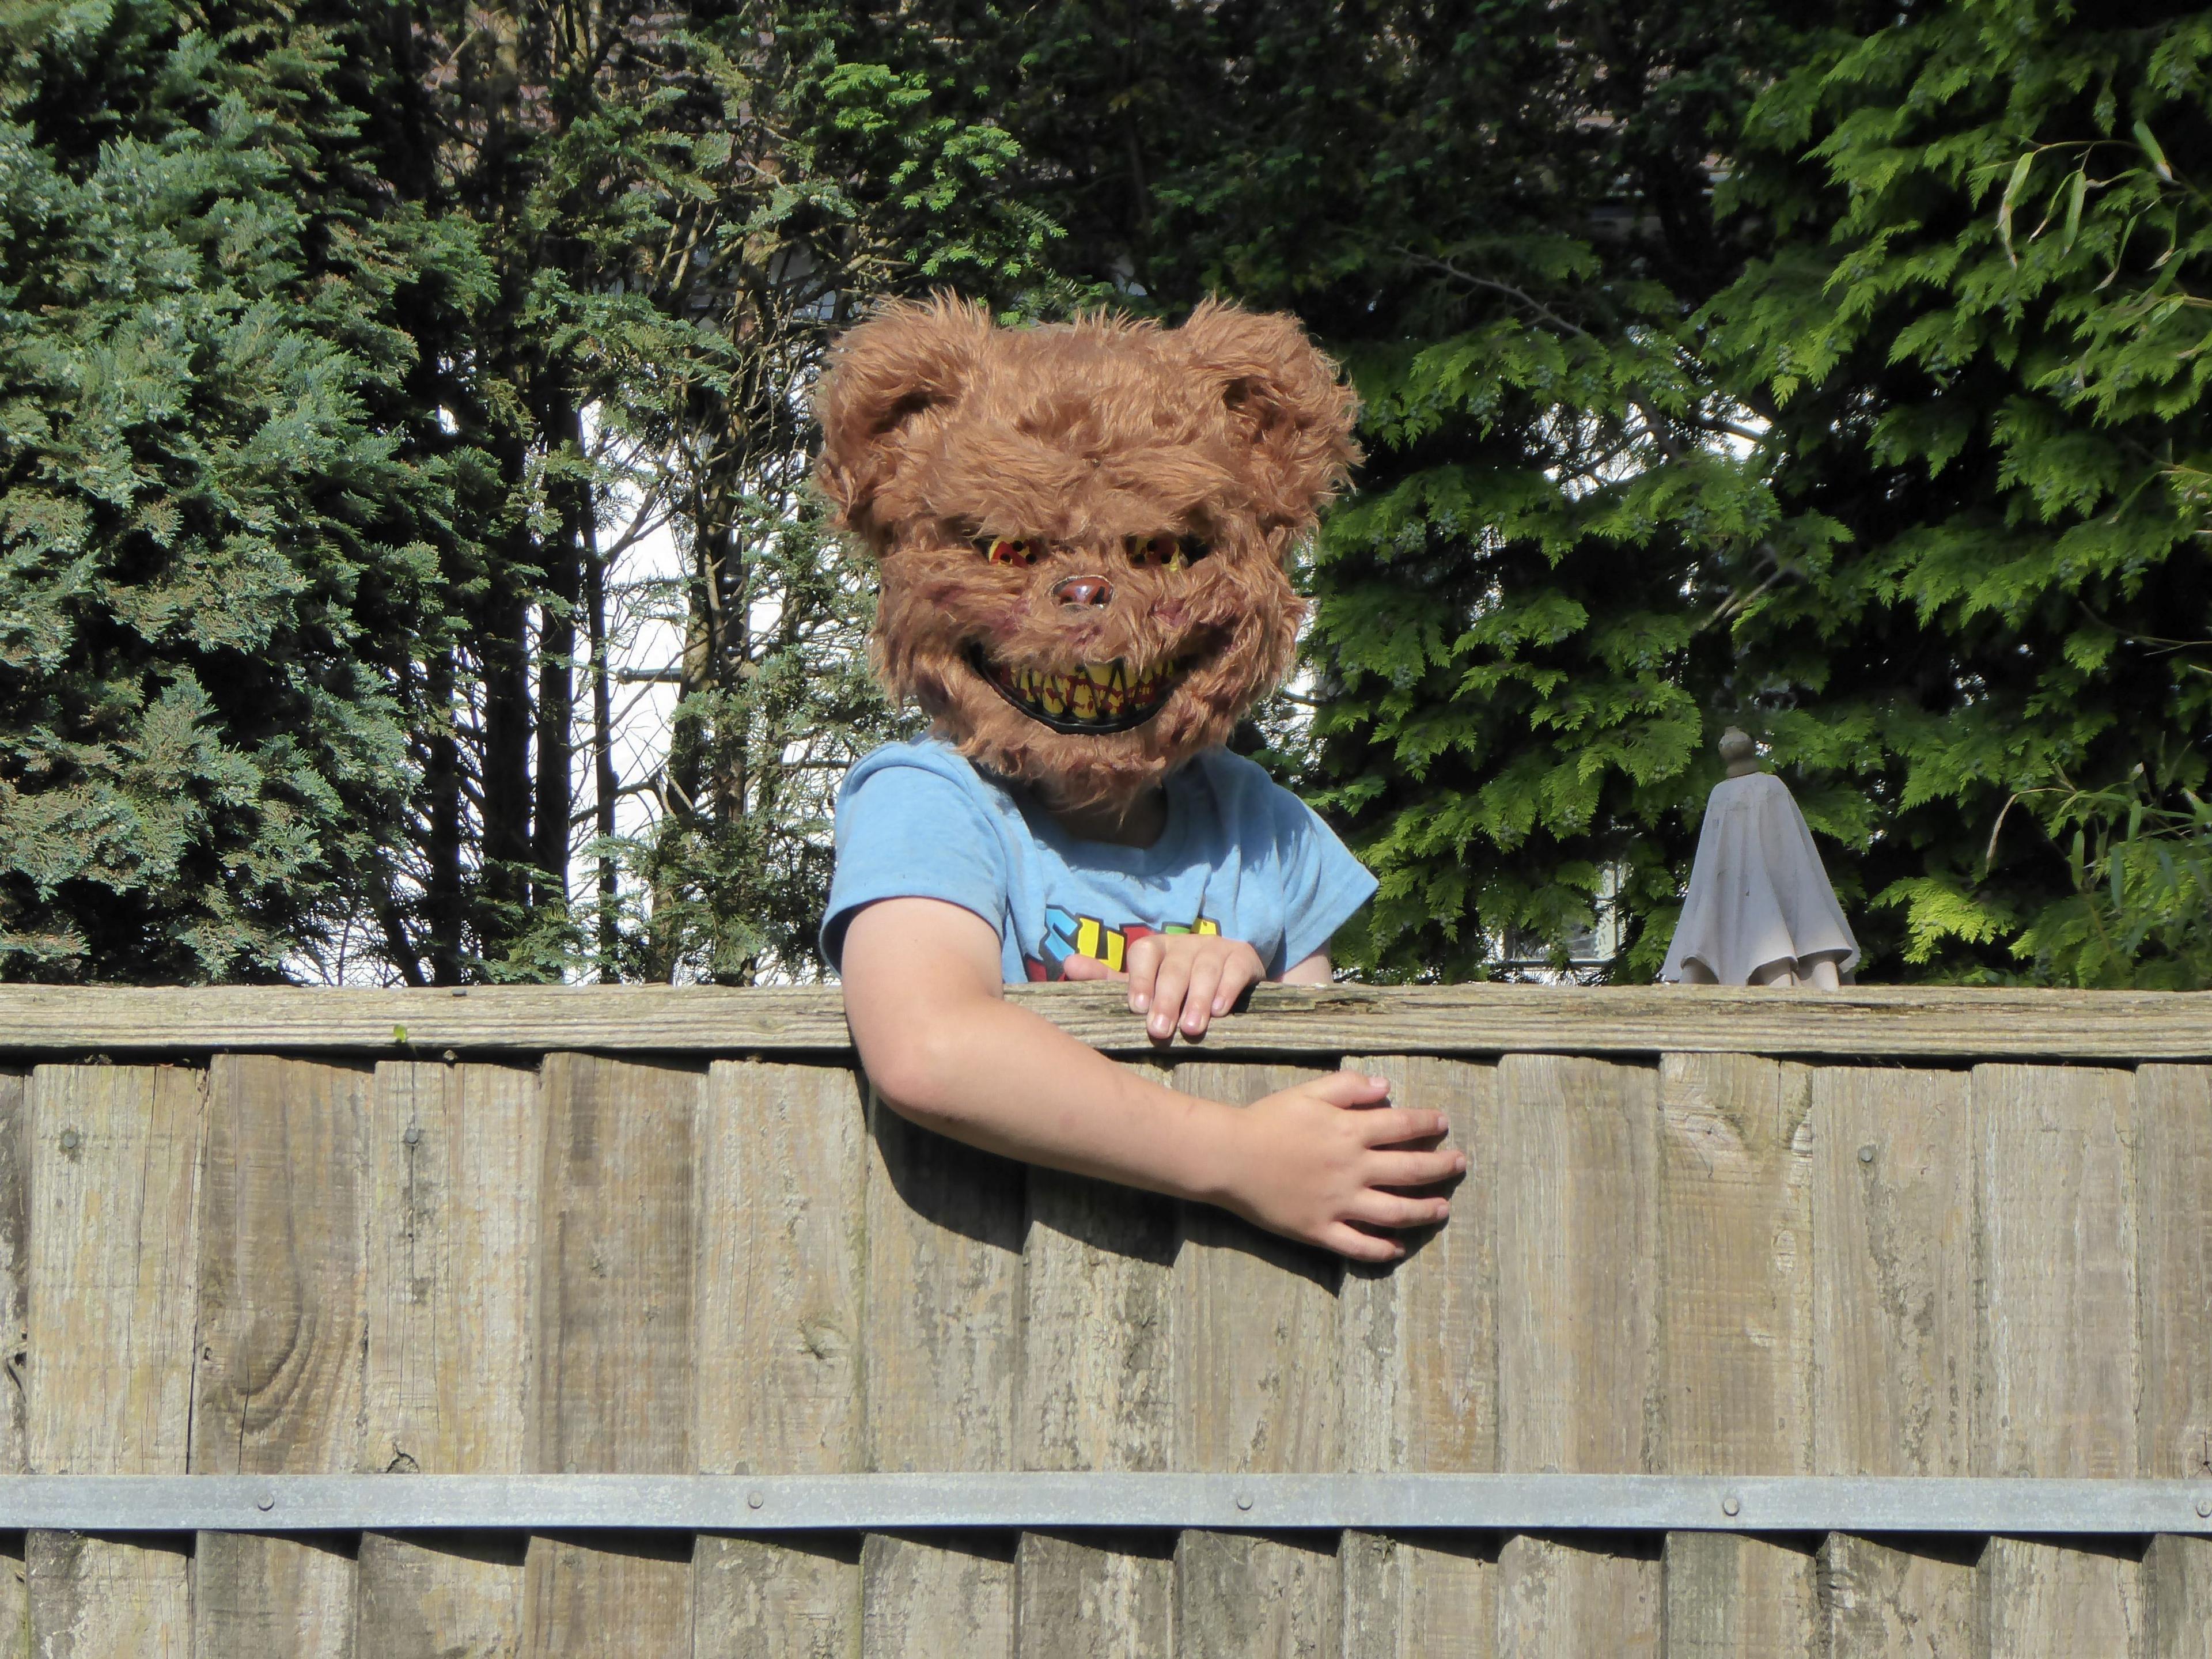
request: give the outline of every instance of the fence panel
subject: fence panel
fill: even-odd
[[[1288,996],[1225,1022],[1219,1054],[1145,1055],[1091,993],[1023,996],[1178,1087],[1245,1103],[1351,1054],[1405,1105],[1440,1107],[1472,1161],[1451,1218],[1389,1269],[1352,1268],[1213,1212],[966,1152],[867,1099],[823,998],[630,997],[630,1032],[586,993],[420,1000],[377,1054],[366,1014],[319,1051],[293,993],[216,997],[291,1052],[216,1054],[125,1041],[95,993],[38,1006],[93,1008],[91,1043],[21,1041],[0,1066],[0,1319],[17,1320],[16,1389],[0,1389],[0,1474],[330,1475],[393,1483],[441,1474],[839,1475],[878,1471],[1388,1475],[1420,1472],[2143,1478],[2212,1483],[2212,999],[1916,1003],[1898,994],[1768,1000],[1344,989]],[[698,1656],[1403,1659],[1553,1654],[2212,1657],[2212,1532],[2058,1536],[1983,1535],[1248,1528],[949,1528],[749,1534],[733,1531],[34,1533],[0,1542],[0,1659]],[[448,1018],[488,1041],[442,1059],[421,1050]],[[696,1007],[727,1010],[749,1045],[714,1046]]]

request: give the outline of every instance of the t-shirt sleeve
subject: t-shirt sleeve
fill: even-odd
[[[1333,936],[1375,892],[1378,883],[1314,811],[1289,791],[1274,790],[1285,915],[1284,956],[1273,971],[1282,973],[1328,945]]]
[[[957,904],[980,916],[1004,938],[1008,876],[1001,837],[982,806],[951,779],[918,766],[897,764],[878,767],[847,787],[835,813],[836,864],[819,944],[833,969],[839,963],[845,929],[858,909],[887,897],[924,897]]]

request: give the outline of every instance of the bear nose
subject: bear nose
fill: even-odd
[[[1111,585],[1104,577],[1094,574],[1082,574],[1064,579],[1055,585],[1053,590],[1054,599],[1063,606],[1072,608],[1091,608],[1103,607],[1110,603],[1113,591]]]

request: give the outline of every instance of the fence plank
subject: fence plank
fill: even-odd
[[[32,1473],[178,1475],[188,1471],[198,1198],[207,1075],[176,1067],[40,1066],[31,1080],[25,1127],[35,1200],[28,1218],[27,1354],[23,1449]],[[184,1651],[190,1637],[187,1553],[172,1540],[32,1533],[24,1545],[33,1640],[38,1651],[92,1655]]]
[[[510,1659],[520,1651],[523,1620],[526,1539],[514,1534],[472,1534],[442,1532],[434,1534],[363,1534],[358,1556],[356,1649],[362,1659]]]
[[[855,1075],[846,1068],[719,1061],[711,1068],[701,1112],[696,1182],[697,1460],[702,1473],[842,1474],[861,1467],[860,1376],[866,1198],[865,1109]],[[843,1659],[857,1644],[861,1601],[858,1546],[702,1535],[695,1541],[695,1650],[699,1659],[761,1656]]]
[[[23,1565],[28,1608],[29,1650],[40,1659],[187,1659],[192,1641],[188,1551],[182,1540],[161,1536],[111,1537],[35,1530],[27,1535]]]
[[[2140,1272],[2142,1398],[2138,1410],[2141,1472],[2145,1477],[2212,1480],[2212,1298],[2205,1290],[2212,1282],[2212,1068],[2151,1065],[2138,1068],[2134,1079]],[[2153,1602],[2151,1659],[2212,1659],[2212,1540],[2163,1536],[2153,1541],[2144,1564]]]
[[[541,1130],[536,1072],[495,1066],[389,1062],[378,1066],[368,1131],[368,1349],[361,1468],[366,1473],[520,1474],[526,1470],[526,1391]],[[369,1534],[359,1547],[358,1650],[382,1659],[514,1654],[520,1643],[522,1553],[509,1543]]]
[[[1674,986],[1545,987],[1491,983],[1400,987],[1267,985],[1255,988],[1245,1007],[1212,1022],[1203,1048],[1211,1057],[1330,1059],[1345,1053],[1467,1055],[1531,1052],[1653,1057],[1662,1052],[1715,1052],[1942,1061],[1990,1058],[2201,1062],[2212,1059],[2212,1027],[2197,994],[1951,987],[1852,987],[1836,991],[1709,986],[1687,995]],[[581,1050],[615,1054],[828,1056],[850,1048],[840,992],[834,987],[760,988],[551,986],[393,990],[246,988],[99,988],[0,986],[0,1053],[354,1052],[412,1059],[452,1048],[473,1056]],[[1008,998],[1104,1052],[1150,1060],[1158,1051],[1118,985],[1010,986]]]
[[[2147,1478],[2212,1479],[2212,1297],[2206,1290],[2212,1283],[2212,1068],[2147,1065],[2135,1073],[2136,1176],[2139,1210],[2142,1374],[2140,1473]]]
[[[1975,1151],[1969,1078],[1965,1073],[1832,1067],[1813,1075],[1815,1472],[1844,1474],[1960,1476],[1970,1472],[1970,1407],[1976,1365],[1972,1240]],[[1929,1550],[1837,1534],[1823,1546],[1821,1605],[1828,1638],[1836,1654],[1930,1656],[1975,1651],[1975,1568],[1978,1548]]]
[[[1746,1056],[1666,1055],[1660,1068],[1660,1339],[1663,1364],[1657,1468],[1670,1474],[1796,1475],[1810,1468],[1813,1437],[1810,1075],[1807,1067]],[[1662,1557],[1669,1659],[1812,1654],[1817,1589],[1811,1553],[1733,1534],[1680,1533],[1668,1535]]]
[[[1498,1656],[1504,1659],[1659,1659],[1662,1648],[1662,1576],[1656,1540],[1648,1535],[1578,1534],[1568,1538],[1518,1534],[1505,1540],[1498,1563]]]
[[[1017,1606],[1016,1650],[1022,1659],[1169,1659],[1173,1653],[1175,1574],[1171,1549],[1162,1538],[1092,1533],[1078,1536],[1030,1531],[1020,1535],[1016,1559]]]
[[[540,1472],[684,1474],[694,1468],[692,1147],[702,1078],[698,1072],[567,1053],[547,1055],[541,1073],[543,1141],[538,1258],[534,1275],[534,1380],[526,1458]],[[534,1536],[526,1556],[523,1653],[568,1659],[670,1659],[690,1654],[692,1617],[689,1539]]]
[[[869,1534],[863,1542],[860,1569],[864,1589],[861,1651],[866,1659],[946,1659],[946,1656],[1001,1656],[1014,1652],[1012,1587],[1013,1564],[1009,1543],[997,1538],[942,1534],[926,1540],[898,1535]]]
[[[2119,1476],[2134,1474],[2139,1456],[2133,1412],[2113,1406],[2136,1399],[2136,1271],[2131,1078],[2128,1073],[2079,1068],[1979,1066],[1972,1073],[1972,1114],[1978,1141],[1978,1236],[1984,1302],[1972,1469],[1978,1475]],[[2092,1653],[2130,1654],[2144,1620],[2137,1562],[2119,1555],[1997,1537],[1984,1554],[1985,1632],[1991,1651],[2013,1659]]]
[[[1821,1544],[1820,1573],[1821,1632],[1836,1659],[1948,1659],[1988,1652],[1978,1636],[1977,1566],[1984,1540],[1929,1540],[1917,1547],[1833,1533]]]
[[[871,1092],[868,1145],[866,1449],[869,1468],[882,1470],[985,1470],[1008,1468],[1014,1450],[1013,1387],[1019,1368],[1024,1182],[1021,1165],[970,1150],[909,1123]],[[863,1653],[870,1659],[934,1650],[1000,1659],[1012,1653],[1013,1577],[1011,1547],[872,1535],[862,1550]]]
[[[861,1540],[853,1535],[812,1538],[799,1541],[702,1535],[694,1540],[695,1650],[701,1659],[727,1655],[733,1659],[848,1659],[859,1648],[860,1625]]]
[[[1344,1659],[1491,1659],[1496,1651],[1498,1575],[1495,1545],[1490,1540],[1424,1534],[1404,1538],[1353,1532],[1346,1534],[1340,1548],[1344,1592]]]
[[[1173,1266],[1178,1239],[1177,1211],[1169,1200],[1058,1171],[1033,1167],[1026,1171],[1030,1220],[1024,1260],[1024,1310],[1015,1454],[1021,1468],[1143,1472],[1168,1468],[1172,1449]],[[1167,1659],[1171,1650],[1173,1558],[1149,1540],[1026,1534],[1017,1545],[1018,1651],[1076,1659]]]
[[[2212,1539],[2164,1535],[2153,1539],[2142,1563],[2151,1603],[2149,1638],[2143,1649],[2147,1659],[2212,1659]]]
[[[1497,1468],[1497,1316],[1496,1257],[1497,1097],[1495,1068],[1423,1057],[1347,1058],[1346,1066],[1390,1080],[1394,1106],[1443,1111],[1450,1124],[1449,1142],[1468,1156],[1470,1175],[1452,1189],[1453,1215],[1446,1226],[1410,1238],[1408,1258],[1384,1267],[1348,1263],[1343,1271],[1340,1335],[1344,1468],[1358,1472],[1486,1472]],[[1344,1542],[1346,1653],[1412,1657],[1435,1650],[1487,1653],[1495,1630],[1494,1552],[1432,1548],[1426,1540],[1352,1534]]]
[[[0,1071],[0,1357],[27,1378],[28,1367],[31,1133],[30,1077],[21,1071]],[[0,1474],[30,1473],[27,1437],[27,1395],[22,1388],[0,1389]],[[0,1626],[5,1626],[5,1607],[0,1607]],[[0,1638],[0,1653],[13,1652]]]
[[[1634,1473],[1648,1469],[1647,1428],[1658,1386],[1656,1182],[1658,1155],[1656,1072],[1651,1068],[1552,1056],[1508,1055],[1498,1065],[1498,1466],[1510,1472]],[[1506,1540],[1499,1557],[1498,1650],[1502,1656],[1657,1654],[1662,1585],[1656,1550],[1602,1549],[1532,1534]]]
[[[1174,1466],[1182,1469],[1242,1473],[1323,1472],[1340,1468],[1338,1258],[1261,1231],[1218,1209],[1192,1204],[1182,1207],[1183,1243],[1176,1262]],[[1179,1642],[1184,1655],[1249,1655],[1258,1658],[1336,1650],[1340,1644],[1341,1583],[1334,1555],[1297,1540],[1190,1530],[1179,1540],[1176,1560]],[[1242,1106],[1317,1073],[1292,1067],[1200,1064],[1178,1066],[1173,1085],[1182,1091]]]
[[[356,1468],[363,1401],[365,1133],[372,1079],[368,1070],[260,1055],[217,1055],[211,1065],[198,1256],[199,1350],[192,1382],[191,1471],[213,1474],[341,1474]],[[353,1652],[355,1564],[349,1542],[203,1533],[195,1553],[192,1589],[195,1652],[206,1659],[346,1659]]]

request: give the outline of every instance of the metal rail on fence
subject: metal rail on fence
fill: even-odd
[[[2026,1535],[2212,1534],[2212,1481],[2007,1478],[1755,1477],[1586,1474],[922,1474],[810,1476],[568,1474],[524,1476],[28,1476],[0,1480],[0,1527],[96,1532],[655,1529],[743,1532],[1133,1528],[1249,1530],[1700,1531],[1771,1533],[1952,1533]]]

